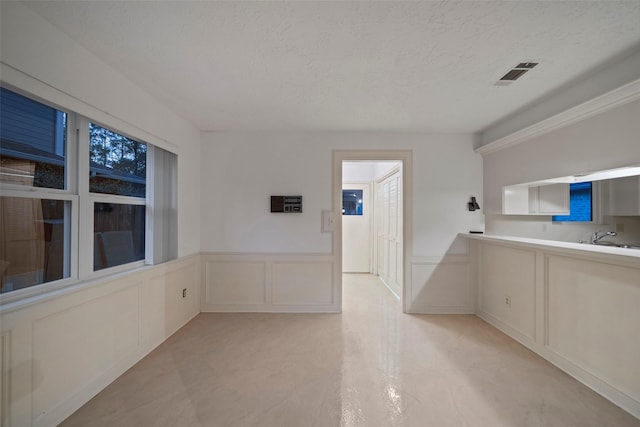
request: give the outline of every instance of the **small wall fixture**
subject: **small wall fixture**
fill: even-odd
[[[475,196],[471,196],[471,198],[469,202],[468,203],[468,210],[470,211],[474,211],[480,209],[480,205],[477,202]]]

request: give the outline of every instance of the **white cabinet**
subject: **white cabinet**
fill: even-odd
[[[504,187],[503,192],[503,214],[510,215],[569,215],[570,209],[569,184],[562,183],[539,186],[512,186]]]
[[[612,179],[608,181],[608,191],[609,201],[607,213],[614,216],[640,216],[640,176],[632,176],[628,177]]]
[[[570,196],[568,184],[553,184],[537,187],[531,187],[529,190],[529,214],[552,215],[568,215],[570,212]]]

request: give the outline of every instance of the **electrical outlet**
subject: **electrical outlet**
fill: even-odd
[[[509,307],[511,307],[511,299],[510,297],[506,297],[505,300],[505,304]]]
[[[187,294],[187,290],[185,287],[182,291],[182,297],[185,298],[186,298]]]

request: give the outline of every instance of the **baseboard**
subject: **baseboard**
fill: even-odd
[[[407,313],[412,314],[449,314],[456,315],[454,314],[463,315],[476,314],[474,307],[458,306],[446,306],[424,305],[413,305]]]

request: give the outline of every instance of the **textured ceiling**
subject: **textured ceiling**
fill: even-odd
[[[476,132],[639,44],[640,40],[640,1],[559,1],[329,2],[166,2],[117,1],[113,2],[72,2],[50,1],[27,3],[31,8],[201,130],[280,130]],[[507,71],[522,60],[537,60],[541,64],[510,87],[498,87],[493,84]]]

